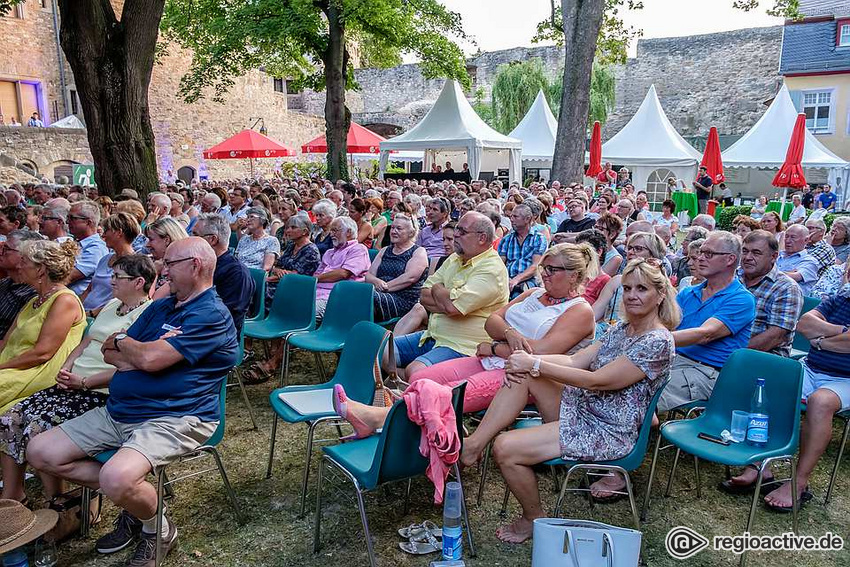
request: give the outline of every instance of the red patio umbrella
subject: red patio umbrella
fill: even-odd
[[[247,129],[204,151],[203,155],[205,159],[243,159],[248,158],[250,162],[251,173],[253,177],[253,158],[266,158],[296,156],[295,150],[287,147],[264,135],[251,129]]]
[[[785,161],[774,178],[772,184],[777,187],[803,188],[807,185],[802,166],[802,160],[805,140],[806,122],[805,114],[801,113],[798,116],[794,126],[788,148]]]
[[[601,162],[602,154],[601,126],[599,121],[595,121],[593,126],[590,146],[589,165],[585,174],[589,177],[595,177],[603,170]]]
[[[703,158],[700,165],[706,167],[708,175],[711,177],[714,184],[719,184],[725,180],[718,134],[716,127],[711,127],[705,149]]]
[[[380,153],[380,142],[385,141],[385,138],[352,121],[347,136],[347,153],[351,154],[356,153],[369,153],[376,154]],[[302,145],[302,152],[307,153],[327,153],[328,150],[326,136],[322,135]]]

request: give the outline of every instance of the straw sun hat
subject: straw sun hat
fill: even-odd
[[[0,555],[15,549],[34,540],[49,531],[56,523],[58,519],[58,514],[55,510],[47,509],[41,509],[33,512],[17,501],[8,499],[0,499],[0,536]]]

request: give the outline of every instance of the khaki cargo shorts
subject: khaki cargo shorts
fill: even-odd
[[[716,368],[700,363],[681,354],[676,354],[671,369],[671,378],[664,390],[657,406],[658,411],[665,412],[692,401],[707,400],[712,391],[719,372]]]

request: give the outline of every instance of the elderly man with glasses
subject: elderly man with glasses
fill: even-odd
[[[836,255],[835,250],[824,238],[826,231],[826,226],[823,220],[816,219],[810,219],[805,222],[805,226],[808,230],[808,238],[806,246],[806,250],[812,258],[814,258],[818,264],[818,277],[822,276],[828,268],[836,263]]]
[[[79,245],[81,250],[77,257],[77,261],[68,282],[68,287],[78,295],[82,295],[88,287],[102,257],[109,253],[107,245],[99,235],[97,229],[100,222],[100,208],[93,202],[89,201],[75,202],[71,207],[67,217],[69,230]]]
[[[659,411],[668,411],[692,401],[707,400],[722,366],[735,350],[747,347],[755,317],[755,298],[736,277],[741,251],[741,243],[737,236],[725,231],[710,233],[701,248],[697,268],[705,281],[680,291],[676,298],[682,311],[682,320],[677,330],[673,332],[677,352],[671,371],[671,379],[658,404]]]
[[[39,231],[49,239],[61,243],[70,240],[74,238],[66,233],[69,212],[69,208],[60,206],[50,206],[49,203],[43,210],[40,216],[39,223]]]
[[[805,248],[809,235],[808,229],[801,225],[794,225],[785,230],[784,249],[778,254],[777,265],[780,270],[792,278],[799,286],[804,295],[809,295],[811,289],[818,279],[819,263]]]
[[[0,280],[0,337],[4,336],[25,304],[36,295],[35,289],[28,284],[19,282],[16,278],[18,271],[18,265],[21,259],[20,254],[20,247],[23,242],[44,239],[42,235],[27,229],[17,229],[10,232],[5,242],[0,244],[0,271],[8,275]]]

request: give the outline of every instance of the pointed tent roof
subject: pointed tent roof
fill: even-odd
[[[465,149],[471,145],[494,149],[521,148],[522,141],[501,134],[489,126],[478,116],[465,97],[458,82],[454,80],[446,81],[444,88],[433,106],[421,121],[408,131],[387,141],[381,142],[381,150],[428,149]]]
[[[542,90],[540,90],[529,110],[520,122],[510,133],[510,137],[520,139],[523,144],[522,160],[549,160],[553,159],[555,141],[557,132],[557,121],[552,113]]]
[[[644,100],[630,121],[602,147],[602,160],[627,165],[690,166],[699,162],[702,156],[674,128],[662,108],[654,85],[651,85]]]
[[[740,139],[722,153],[724,167],[751,167],[780,168],[785,160],[787,149],[798,113],[792,101],[786,85],[783,85],[768,109],[754,126]],[[806,130],[802,167],[823,168],[847,167],[848,163],[825,147],[816,137]]]

